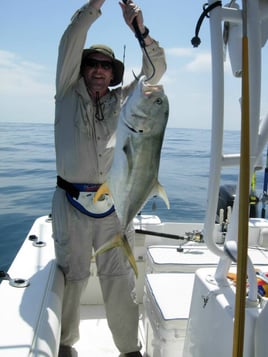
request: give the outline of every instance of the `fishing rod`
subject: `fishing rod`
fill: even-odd
[[[204,241],[202,232],[198,231],[187,232],[186,231],[184,236],[175,234],[160,232],[142,229],[135,229],[135,233],[138,234],[153,236],[164,238],[177,240],[181,240],[184,242],[190,242],[203,243]],[[180,247],[176,250],[181,251],[183,251],[183,248],[181,248],[181,244]]]
[[[123,50],[123,64],[125,68],[125,64],[126,50],[126,45],[124,45]],[[122,76],[121,86],[123,87],[124,81],[124,76]],[[122,99],[122,92],[121,94],[121,101]]]
[[[174,234],[159,232],[152,231],[148,230],[140,229],[135,229],[135,233],[140,234],[155,236],[160,237],[172,239],[179,240],[184,240],[186,239],[185,236],[178,235]]]
[[[151,76],[145,81],[149,81],[155,74],[155,67],[147,51],[144,39],[149,34],[149,30],[145,25],[145,32],[146,33],[142,34],[138,26],[137,20],[136,17],[135,17],[132,22],[132,25],[134,29],[136,38],[138,39],[139,43],[145,54],[152,68],[152,72]],[[126,4],[128,3],[128,0],[123,0],[123,3]],[[137,79],[137,78],[134,73],[135,78]]]
[[[261,218],[265,218],[266,216],[266,202],[268,197],[267,193],[268,179],[268,148],[267,146],[266,161],[266,165],[264,173],[263,191],[262,198],[262,203]]]

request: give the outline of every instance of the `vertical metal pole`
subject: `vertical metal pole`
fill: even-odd
[[[238,239],[237,275],[236,299],[235,304],[235,315],[233,341],[233,357],[243,357],[244,338],[245,318],[246,289],[247,269],[248,230],[249,208],[249,198],[250,174],[250,142],[249,93],[249,70],[248,47],[247,24],[247,0],[243,0],[243,27],[242,50],[242,102],[241,125],[241,146],[240,150],[241,154],[240,163],[240,188]]]

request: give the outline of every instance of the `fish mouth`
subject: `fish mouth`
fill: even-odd
[[[125,126],[131,131],[135,133],[143,133],[143,130],[141,129],[137,130],[133,127],[128,124],[129,123],[124,122]]]

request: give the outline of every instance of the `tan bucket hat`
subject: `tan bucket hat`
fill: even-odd
[[[109,47],[105,45],[100,44],[96,44],[94,45],[93,45],[89,48],[83,50],[81,65],[81,69],[82,69],[84,65],[87,58],[89,58],[92,54],[97,53],[101,53],[111,59],[113,66],[113,73],[114,77],[111,82],[109,86],[115,86],[121,83],[122,81],[123,76],[124,72],[124,65],[120,60],[116,59],[113,50]]]

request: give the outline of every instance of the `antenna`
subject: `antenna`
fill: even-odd
[[[126,45],[124,45],[123,50],[123,64],[125,68],[125,61],[126,49]],[[123,86],[124,76],[123,74],[122,80],[121,84],[122,82],[122,86]]]

